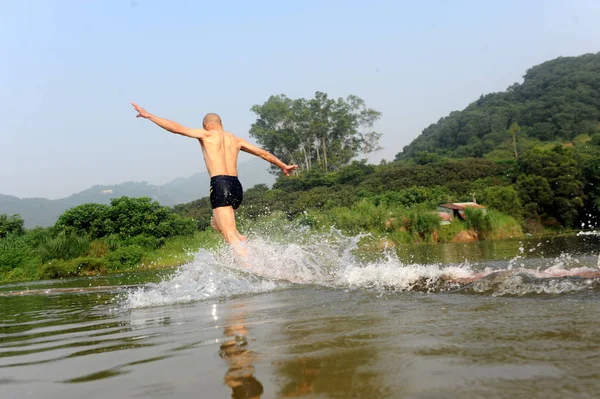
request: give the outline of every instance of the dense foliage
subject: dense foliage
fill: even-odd
[[[434,162],[444,157],[476,157],[505,162],[514,162],[516,166],[508,182],[517,193],[519,201],[511,194],[509,201],[515,209],[514,214],[521,214],[530,226],[542,224],[570,227],[595,225],[598,221],[600,202],[600,103],[600,53],[573,57],[561,57],[534,67],[526,72],[523,83],[510,86],[506,92],[494,93],[482,97],[462,111],[453,113],[425,129],[422,134],[395,157],[399,161],[410,160],[417,163]],[[498,202],[496,194],[489,191],[483,195],[487,201]]]
[[[108,235],[115,234],[122,238],[129,238],[141,235],[159,238],[166,238],[178,235],[192,234],[195,229],[192,219],[185,219],[173,212],[170,208],[163,206],[147,197],[137,198],[122,197],[111,200],[110,206],[98,204],[84,204],[67,210],[56,222],[56,226],[65,231],[72,231],[87,234],[94,238],[100,238]]]
[[[510,185],[509,175],[514,175],[515,164],[500,164],[486,159],[439,159],[438,161],[423,165],[407,162],[397,162],[376,166],[356,161],[345,167],[329,173],[319,170],[311,170],[295,176],[279,178],[271,189],[264,185],[258,185],[245,191],[243,206],[238,210],[238,219],[247,227],[266,216],[282,214],[291,220],[317,228],[334,226],[349,234],[367,231],[379,234],[407,234],[403,237],[395,236],[402,241],[438,241],[453,238],[442,234],[439,217],[435,211],[440,203],[452,201],[470,201],[475,196],[484,196],[485,190],[494,187],[508,192],[503,196],[518,202],[518,196]],[[211,215],[207,197],[188,204],[178,205],[175,209],[179,214],[196,217],[199,228],[209,227]],[[502,208],[503,211],[519,220],[523,216],[511,209]],[[521,229],[511,227],[511,235],[518,234]]]
[[[482,158],[455,159],[442,157],[422,158],[387,163],[377,166],[355,161],[349,165],[329,173],[314,169],[295,176],[279,178],[270,190],[266,185],[258,185],[246,191],[243,205],[238,212],[242,219],[253,220],[281,211],[290,219],[303,218],[306,212],[321,212],[338,215],[330,218],[331,225],[346,225],[351,233],[357,230],[347,224],[348,217],[341,209],[353,209],[359,213],[358,204],[364,200],[387,211],[385,219],[411,218],[407,214],[415,209],[425,212],[434,212],[440,203],[449,202],[476,201],[519,222],[525,231],[534,233],[549,228],[558,229],[597,225],[600,205],[600,141],[585,139],[567,146],[554,143],[524,151],[517,160],[500,161]],[[211,213],[207,197],[188,204],[179,205],[174,209],[182,215],[195,217],[201,229],[209,227]],[[367,226],[359,220],[356,214],[357,226]],[[408,221],[396,227],[409,227]]]
[[[370,130],[375,122],[381,117],[380,112],[367,108],[363,100],[355,96],[349,96],[345,99],[331,99],[324,93],[318,91],[313,99],[290,99],[284,95],[272,96],[262,105],[254,105],[251,110],[259,117],[251,126],[250,134],[259,144],[285,162],[291,164],[298,164],[301,171],[315,169],[326,171],[334,171],[347,164],[354,158],[362,154],[366,155],[378,149],[378,141],[381,134]],[[279,171],[273,168],[274,173]]]
[[[573,57],[562,57],[537,65],[527,71],[522,84],[515,83],[504,92],[490,94],[483,96],[462,110],[454,112],[426,128],[419,137],[397,154],[396,159],[408,159],[417,157],[422,152],[454,157],[490,157],[496,159],[516,158],[520,153],[542,142],[553,141],[570,141],[581,135],[593,136],[600,132],[600,53]]]
[[[5,233],[0,236],[0,280],[11,280],[64,277],[89,273],[106,272],[112,270],[130,270],[146,260],[150,261],[164,247],[183,237],[191,237],[197,232],[196,223],[193,219],[180,216],[170,208],[161,205],[147,197],[137,198],[122,197],[112,200],[110,205],[96,204],[85,204],[71,208],[62,215],[53,227],[32,229],[27,231],[23,230],[23,220],[17,215],[9,216],[4,214],[0,215],[0,230]]]
[[[0,214],[0,238],[5,237],[10,234],[20,235],[24,233],[24,221],[19,215],[15,215],[9,216],[5,214]]]

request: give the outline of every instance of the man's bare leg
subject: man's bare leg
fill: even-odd
[[[219,227],[215,217],[214,218],[214,214],[212,218],[211,217],[211,222],[210,224],[211,228],[217,232],[221,234],[222,234],[221,230]],[[246,236],[243,235],[237,231],[237,226],[236,229],[238,236],[240,240],[245,242],[247,240]]]
[[[231,206],[226,206],[224,207],[220,207],[213,209],[213,222],[211,222],[211,226],[215,223],[218,230],[224,238],[234,249],[244,264],[247,264],[247,251],[242,245],[242,240],[236,226],[234,210]]]
[[[213,218],[212,216],[210,225],[213,230],[221,234],[221,231],[217,223],[216,219],[213,214]]]

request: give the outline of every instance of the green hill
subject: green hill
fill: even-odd
[[[485,94],[461,111],[455,111],[423,130],[422,134],[395,156],[397,160],[418,158],[432,154],[451,157],[487,157],[493,159],[510,159],[522,152],[548,142],[570,142],[584,135],[592,136],[600,132],[600,53],[571,57],[560,57],[533,67],[527,71],[522,84],[514,83],[504,92]]]

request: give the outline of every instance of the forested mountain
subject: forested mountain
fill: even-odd
[[[484,95],[461,111],[455,111],[426,128],[413,142],[396,155],[397,160],[439,155],[454,157],[487,157],[493,159],[506,159],[518,157],[520,153],[548,141],[567,142],[575,140],[583,135],[591,136],[600,133],[600,53],[571,57],[560,57],[533,67],[527,71],[522,84],[514,83],[504,92]]]

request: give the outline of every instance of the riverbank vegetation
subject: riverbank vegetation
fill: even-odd
[[[385,247],[411,243],[443,243],[457,241],[487,240],[598,227],[600,221],[600,53],[574,57],[562,57],[531,68],[526,74],[523,83],[513,85],[504,92],[483,96],[462,111],[454,112],[427,128],[392,161],[375,165],[365,162],[368,155],[377,150],[381,134],[371,130],[381,115],[355,96],[335,100],[318,91],[313,99],[292,99],[282,95],[270,97],[264,104],[251,107],[258,117],[249,132],[258,143],[287,163],[298,163],[301,167],[295,176],[278,178],[273,186],[259,185],[246,189],[238,217],[242,232],[265,220],[282,221],[318,232],[335,228],[348,235],[369,233]],[[148,198],[123,198],[112,199],[111,205],[85,204],[66,210],[53,227],[25,230],[18,215],[0,215],[0,281],[61,277],[175,266],[188,260],[199,247],[213,247],[223,242],[210,229],[211,208],[209,197],[168,208]],[[464,217],[442,224],[437,206],[453,202],[476,202],[485,206],[487,211],[467,207]]]
[[[72,208],[65,212],[52,228],[23,229],[23,220],[16,216],[0,215],[0,281],[17,281],[43,279],[171,267],[187,262],[201,246],[210,247],[218,244],[218,237],[213,232],[197,230],[195,220],[175,214],[170,208],[162,206],[148,198],[134,198],[122,197],[111,201],[111,205],[85,204]]]

